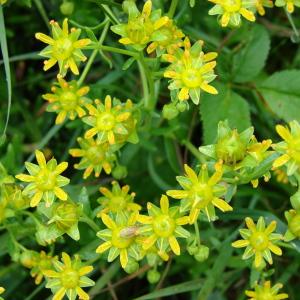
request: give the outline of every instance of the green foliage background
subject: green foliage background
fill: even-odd
[[[139,129],[140,142],[136,145],[128,144],[122,149],[120,162],[128,168],[128,177],[122,181],[137,193],[136,202],[144,205],[148,201],[157,202],[160,195],[168,189],[177,186],[175,176],[181,173],[183,163],[197,164],[199,156],[196,150],[199,146],[214,142],[217,125],[220,120],[228,119],[230,125],[241,130],[253,125],[258,139],[271,138],[275,143],[278,139],[274,129],[276,123],[300,119],[300,45],[291,41],[293,33],[283,9],[268,10],[267,15],[253,24],[245,22],[240,29],[222,29],[214,17],[207,15],[211,5],[206,1],[198,0],[192,9],[189,5],[189,1],[181,0],[174,17],[178,25],[193,40],[204,39],[206,51],[219,51],[216,86],[219,91],[218,96],[203,94],[199,107],[191,105],[189,110],[179,115],[175,120],[167,121],[161,117],[162,106],[170,101],[166,79],[156,80],[157,106],[155,112],[143,112],[143,122]],[[241,186],[233,200],[234,211],[221,216],[220,220],[213,224],[203,223],[201,238],[211,249],[210,258],[201,264],[188,255],[173,258],[170,263],[161,266],[159,270],[164,276],[158,286],[149,284],[145,276],[146,267],[134,278],[120,270],[117,262],[109,265],[103,259],[98,262],[92,277],[97,283],[92,291],[93,299],[111,299],[107,283],[111,283],[120,299],[206,299],[219,300],[232,299],[243,300],[249,275],[254,282],[256,274],[251,269],[251,265],[240,258],[230,245],[237,235],[237,230],[246,216],[264,216],[269,220],[276,219],[279,223],[279,228],[283,233],[286,228],[283,212],[289,208],[289,197],[295,192],[295,188],[279,183],[273,177],[270,182],[261,184],[255,191],[249,185]],[[40,96],[49,90],[56,75],[55,71],[43,73],[41,60],[37,53],[42,47],[34,38],[35,32],[47,32],[47,26],[39,9],[40,0],[32,1],[32,7],[29,0],[12,1],[4,9],[6,33],[10,60],[12,88],[12,104],[6,138],[0,149],[0,160],[12,175],[22,171],[23,160],[31,159],[34,148],[45,148],[60,161],[68,160],[71,165],[76,161],[68,155],[68,149],[76,145],[76,138],[83,133],[82,123],[75,121],[63,127],[53,126],[55,115],[45,112],[45,103]],[[105,53],[105,57],[98,55],[85,83],[91,87],[90,98],[103,98],[108,94],[124,99],[129,98],[136,102],[141,101],[142,93],[141,83],[136,63],[123,70],[127,58],[121,55]],[[35,286],[27,271],[9,258],[15,254],[8,234],[0,231],[0,284],[6,288],[5,300],[47,299],[50,295],[47,290]],[[276,259],[270,271],[277,280],[285,284],[285,290],[293,300],[299,299],[299,287],[300,243],[294,242],[290,248],[284,249],[284,255]],[[75,10],[69,18],[84,26],[93,27],[103,20],[104,15],[97,3],[104,2],[119,10],[120,1],[90,1],[74,0]],[[90,201],[93,206],[98,195],[97,188],[113,179],[103,175],[100,179],[83,182],[81,172],[69,168],[67,176],[72,179],[67,191],[74,196],[81,192],[82,201]],[[66,237],[66,243],[57,244],[57,253],[63,250],[72,253],[79,251],[84,259],[93,257],[92,250],[100,242],[85,224],[80,224],[81,239],[78,244]],[[7,111],[7,89],[3,60],[0,60],[0,133],[4,128]],[[57,0],[42,1],[47,18],[60,21],[64,18],[59,9],[61,2]],[[117,36],[110,31],[104,44],[120,47]],[[153,0],[154,5],[167,11],[171,1]],[[19,239],[32,234],[25,225],[17,233]],[[300,27],[299,8],[294,15],[296,26]],[[35,247],[34,239],[25,246]]]

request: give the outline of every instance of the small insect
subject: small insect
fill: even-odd
[[[128,226],[130,227],[123,228],[120,232],[120,237],[125,238],[131,238],[138,235],[139,234],[138,231],[139,227],[137,226]]]

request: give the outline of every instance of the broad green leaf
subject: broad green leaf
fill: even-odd
[[[248,33],[246,40],[244,44],[235,55],[233,58],[233,65],[232,69],[233,77],[233,81],[238,82],[246,82],[251,80],[257,76],[261,71],[264,67],[267,59],[270,47],[270,37],[267,30],[263,26],[259,25],[254,25]]]
[[[234,92],[228,87],[224,85],[220,84],[215,84],[216,87],[219,93],[218,95],[203,94],[201,101],[200,110],[201,118],[203,122],[204,136],[204,144],[210,144],[214,142],[216,137],[217,131],[217,126],[219,121],[228,120],[229,124],[232,128],[236,128],[241,131],[251,126],[249,106],[245,99],[238,94]]]
[[[263,82],[258,87],[259,91],[273,112],[279,117],[287,121],[296,120],[300,121],[300,70],[285,70],[274,74]]]

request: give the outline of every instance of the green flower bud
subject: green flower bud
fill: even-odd
[[[139,267],[138,261],[137,263],[135,260],[131,259],[129,259],[129,260],[124,270],[125,270],[126,273],[131,274],[137,271],[138,271]]]
[[[118,165],[113,169],[112,174],[115,179],[120,180],[127,177],[127,173],[128,174],[126,166]]]
[[[188,102],[186,101],[181,101],[177,103],[176,107],[179,112],[184,112],[187,108],[188,110]]]
[[[77,223],[80,215],[80,211],[78,206],[75,204],[71,202],[63,202],[58,205],[55,209],[54,216],[55,222],[58,228],[61,230],[65,231]]]
[[[195,259],[199,262],[203,262],[203,261],[207,260],[207,259],[209,256],[209,248],[207,246],[201,245],[198,249],[197,253],[194,255]]]
[[[295,194],[290,197],[290,199],[292,206],[295,210],[300,210],[300,190],[298,190]]]
[[[179,113],[176,107],[173,103],[169,103],[169,104],[164,105],[163,110],[163,117],[166,119],[170,120],[175,118],[178,114]]]
[[[65,1],[60,5],[60,10],[63,15],[71,15],[73,13],[74,9],[74,4],[73,2]]]
[[[37,265],[38,260],[39,256],[39,254],[37,252],[29,250],[30,251],[25,251],[21,254],[20,259],[20,263],[25,267],[30,269]]]
[[[224,137],[218,140],[217,144],[216,145],[216,149],[217,157],[223,160],[225,163],[230,164],[234,164],[239,161],[240,161],[245,157],[246,153],[246,146],[242,141],[237,131],[238,130],[234,130],[228,134]]]
[[[152,269],[148,271],[147,274],[147,279],[149,283],[154,284],[158,282],[160,278],[161,275],[160,274],[157,270],[153,269]]]
[[[189,245],[188,247],[187,245],[187,250],[190,255],[195,255],[197,253],[198,249],[199,248],[195,245]]]
[[[298,213],[292,217],[288,225],[290,231],[298,238],[300,238],[300,214]]]

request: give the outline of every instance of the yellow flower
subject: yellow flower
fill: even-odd
[[[171,79],[168,88],[171,90],[179,90],[178,97],[179,101],[184,101],[190,98],[195,104],[199,104],[201,90],[213,94],[218,94],[217,90],[212,86],[208,84],[215,79],[214,69],[216,65],[216,61],[213,60],[217,57],[217,53],[211,52],[206,54],[202,51],[203,41],[198,41],[192,47],[189,40],[186,36],[184,43],[184,49],[179,48],[175,51],[174,55],[168,54],[163,55],[163,59],[170,63],[165,72],[164,73],[164,77]]]
[[[39,285],[41,283],[44,276],[43,272],[46,270],[53,269],[53,265],[56,260],[57,262],[57,256],[53,257],[42,250],[40,253],[36,253],[36,257],[33,257],[33,261],[31,262],[32,266],[31,267],[32,269],[30,273],[33,278],[35,278],[35,284]]]
[[[261,16],[265,15],[265,7],[273,8],[271,7],[275,6],[273,4],[273,0],[256,0],[256,4],[255,2],[256,9]]]
[[[190,236],[189,232],[183,229],[181,225],[187,225],[190,219],[186,216],[180,216],[179,211],[179,207],[169,207],[169,201],[167,196],[162,195],[160,202],[160,208],[149,202],[148,202],[147,206],[148,212],[148,216],[140,215],[137,217],[139,222],[145,225],[139,229],[139,233],[147,235],[147,238],[143,242],[143,249],[146,250],[150,249],[154,244],[158,249],[158,254],[164,259],[166,256],[170,246],[171,250],[177,255],[180,255],[180,246],[176,238],[187,238]]]
[[[83,291],[82,287],[86,287],[93,286],[95,283],[85,275],[89,273],[93,270],[93,266],[83,266],[79,256],[77,255],[74,256],[74,260],[71,260],[70,256],[63,252],[62,255],[62,262],[58,261],[54,261],[54,267],[56,271],[52,270],[45,270],[43,273],[47,280],[46,288],[50,288],[54,294],[53,300],[61,300],[64,298],[65,294],[69,300],[74,300],[78,294],[80,299],[86,300],[90,299],[88,294]]]
[[[83,118],[83,122],[93,127],[85,133],[85,138],[88,139],[97,136],[97,142],[102,143],[108,141],[112,145],[118,143],[122,143],[126,141],[130,141],[135,143],[137,138],[135,130],[136,120],[133,115],[133,106],[132,101],[128,99],[125,103],[121,103],[119,100],[115,99],[113,104],[111,98],[108,94],[105,99],[104,104],[99,100],[95,100],[96,107],[90,104],[86,105],[90,116]]]
[[[182,38],[185,36],[182,31],[175,26],[173,20],[169,19],[167,23],[155,34],[156,33],[153,34],[156,38],[153,37],[153,42],[147,47],[147,51],[149,54],[156,50],[156,51],[158,55],[162,54],[165,50],[170,54],[173,54],[177,49],[178,48],[182,46],[183,44]]]
[[[273,164],[273,168],[277,168],[286,165],[287,167],[287,175],[290,176],[294,174],[299,169],[300,165],[300,123],[294,120],[289,123],[290,129],[281,125],[277,125],[276,128],[277,133],[279,134],[284,141],[283,141],[272,146],[277,152],[281,154],[281,156],[275,160]]]
[[[51,88],[52,94],[46,94],[41,96],[50,103],[49,104],[46,111],[54,112],[58,113],[55,123],[60,125],[67,118],[74,120],[78,114],[80,118],[87,114],[83,108],[84,105],[91,102],[87,97],[83,97],[89,92],[89,87],[86,86],[81,88],[78,86],[76,81],[67,82],[63,79],[59,77],[57,85]]]
[[[112,26],[111,30],[117,34],[123,37],[118,41],[125,45],[130,45],[135,49],[139,51],[145,48],[148,43],[156,39],[155,33],[159,35],[159,31],[169,20],[167,16],[161,17],[161,11],[157,10],[152,12],[152,1],[148,0],[144,5],[142,12],[137,9],[136,4],[132,1],[124,1],[124,5],[125,9],[128,13],[128,22],[125,24],[120,24]]]
[[[248,300],[279,300],[286,299],[288,298],[288,294],[284,293],[278,294],[278,292],[283,286],[283,285],[279,283],[274,285],[275,286],[271,287],[271,283],[270,281],[266,281],[261,285],[256,284],[255,289],[254,291],[245,291],[245,293],[250,299]]]
[[[78,39],[82,30],[73,28],[69,31],[68,23],[68,19],[64,19],[62,29],[58,23],[52,20],[50,23],[52,31],[52,37],[49,36],[42,33],[36,33],[35,38],[49,45],[45,49],[40,52],[40,55],[49,59],[44,62],[44,70],[46,71],[58,63],[59,67],[59,75],[63,77],[66,75],[68,69],[70,68],[75,75],[79,75],[79,71],[77,65],[80,61],[84,62],[86,59],[81,50],[91,42],[89,39]]]
[[[61,188],[69,183],[69,179],[63,176],[59,175],[68,168],[68,162],[63,162],[57,165],[57,161],[53,158],[47,162],[44,155],[41,151],[37,150],[35,152],[36,158],[38,165],[29,162],[25,162],[26,169],[27,169],[30,175],[24,174],[20,174],[15,176],[20,180],[29,183],[23,191],[23,195],[31,197],[30,206],[33,207],[37,206],[42,199],[46,202],[46,206],[49,207],[53,202],[56,196],[61,200],[66,201],[68,196],[66,192]]]
[[[300,7],[300,1],[298,0],[276,0],[275,5],[279,7],[286,7],[286,9],[289,13],[293,13],[295,9],[295,5],[296,7]]]
[[[134,202],[135,193],[128,194],[130,187],[127,185],[120,187],[119,183],[113,180],[112,185],[112,189],[110,190],[104,187],[100,187],[100,191],[104,196],[99,198],[97,201],[101,204],[101,209],[97,217],[101,217],[101,214],[110,212],[115,213],[120,213],[126,211],[137,211],[141,210],[141,206],[135,203]]]
[[[260,217],[256,225],[250,217],[247,217],[245,220],[248,229],[241,229],[240,233],[244,240],[239,240],[232,243],[232,246],[236,248],[241,248],[246,247],[245,251],[242,258],[245,259],[252,258],[250,257],[255,256],[254,263],[255,268],[260,268],[265,259],[269,264],[273,264],[273,261],[271,253],[272,252],[277,255],[282,255],[281,249],[277,246],[275,244],[277,241],[282,239],[281,234],[271,233],[276,229],[277,221],[272,221],[266,228],[264,218]]]
[[[168,190],[166,194],[176,199],[181,199],[181,211],[190,210],[190,224],[193,224],[198,218],[200,211],[204,211],[210,221],[215,219],[215,207],[219,208],[221,211],[225,212],[233,210],[233,209],[227,202],[220,198],[226,194],[227,189],[221,182],[223,171],[222,162],[215,164],[215,172],[210,178],[208,174],[207,165],[203,164],[198,176],[188,165],[184,165],[186,176],[177,176],[177,180],[183,189],[183,190]]]
[[[6,0],[0,0],[0,4],[2,5],[6,3],[8,1]]]
[[[96,178],[100,176],[102,169],[107,173],[105,174],[110,174],[114,163],[116,160],[116,156],[111,149],[108,143],[98,143],[92,138],[86,139],[79,137],[77,140],[81,148],[81,149],[75,148],[77,149],[70,149],[69,152],[73,157],[82,157],[79,163],[74,165],[75,168],[81,170],[85,169],[83,176],[84,179],[88,178],[94,170]]]
[[[98,232],[97,236],[104,241],[96,250],[97,253],[103,253],[109,249],[108,258],[108,262],[111,262],[120,256],[120,261],[122,268],[126,268],[130,258],[136,261],[141,260],[141,252],[140,247],[137,236],[138,232],[138,228],[136,224],[137,220],[138,212],[136,211],[131,213],[121,213],[116,215],[115,220],[108,215],[104,213],[101,214],[101,218],[104,224],[108,228]]]
[[[220,21],[222,27],[231,26],[238,27],[241,23],[241,16],[250,21],[254,22],[256,18],[253,12],[255,8],[255,0],[250,1],[248,0],[208,0],[216,5],[209,11],[209,15],[222,15]]]

